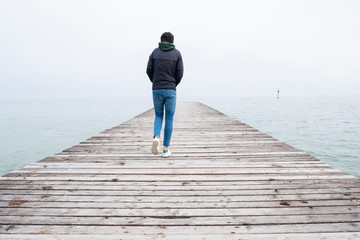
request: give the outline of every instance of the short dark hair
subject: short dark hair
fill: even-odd
[[[161,42],[168,41],[166,42],[173,43],[174,41],[174,35],[172,33],[168,32],[164,32],[161,36]]]

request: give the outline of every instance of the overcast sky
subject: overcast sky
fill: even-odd
[[[185,72],[182,82],[178,87],[178,95],[182,98],[195,100],[202,97],[245,97],[274,96],[279,88],[283,96],[353,95],[360,96],[360,1],[331,0],[267,1],[203,1],[189,0],[175,1],[133,0],[129,1],[49,0],[38,1],[0,0],[0,97],[56,97],[113,96],[146,97],[151,96],[151,84],[145,72],[148,56],[157,45],[163,32],[170,31],[175,35],[175,44],[183,56]]]

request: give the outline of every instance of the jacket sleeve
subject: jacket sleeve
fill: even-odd
[[[183,76],[184,68],[181,54],[179,52],[179,57],[176,67],[176,75],[175,73],[176,86],[180,83]]]
[[[146,72],[151,82],[153,82],[153,59],[152,54],[151,54],[148,61]]]

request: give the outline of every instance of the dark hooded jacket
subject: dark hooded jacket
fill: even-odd
[[[159,43],[159,48],[154,49],[148,60],[147,68],[146,72],[149,77],[152,84],[152,90],[163,89],[171,89],[176,90],[176,87],[180,82],[183,76],[183,63],[181,53],[177,50],[173,44],[166,42]]]

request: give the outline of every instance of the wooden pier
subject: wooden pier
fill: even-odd
[[[122,124],[99,134],[68,149],[0,178],[0,239],[74,239],[78,240],[97,239],[133,239],[216,240],[309,239],[360,239],[360,179],[335,169],[313,157],[253,128],[200,103],[178,103],[171,148],[173,155],[167,159],[151,154],[153,123],[153,110],[149,110]]]

